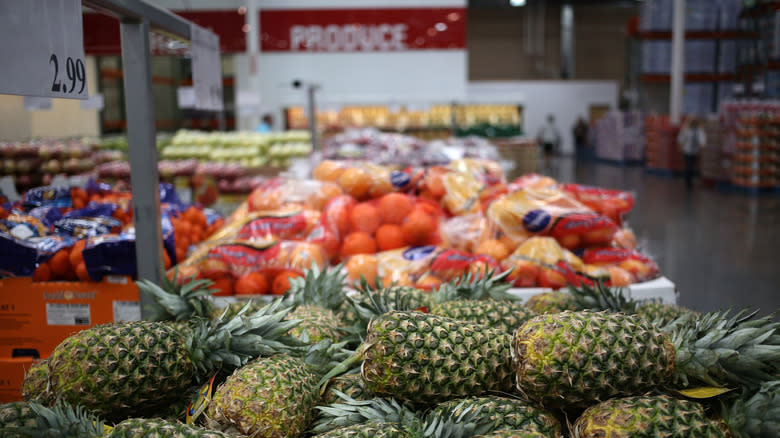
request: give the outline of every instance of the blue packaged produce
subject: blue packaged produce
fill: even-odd
[[[30,189],[24,194],[24,205],[30,208],[45,206],[68,208],[72,207],[72,201],[70,188],[64,187],[43,186]]]

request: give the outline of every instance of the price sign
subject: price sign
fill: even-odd
[[[219,43],[219,38],[216,34],[197,25],[191,24],[191,37],[193,87],[195,91],[195,109],[219,111],[223,110],[221,62]]]
[[[4,43],[0,45],[0,94],[12,94],[30,96],[86,99],[88,95],[84,54],[81,4],[81,0],[0,0],[0,38]]]
[[[177,101],[179,109],[190,109],[196,107],[196,100],[194,87],[179,87],[177,90]]]

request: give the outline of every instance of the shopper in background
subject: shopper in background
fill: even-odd
[[[555,125],[554,116],[551,114],[547,116],[547,121],[540,130],[537,136],[537,142],[542,145],[544,153],[545,163],[545,167],[549,169],[552,155],[554,151],[557,151],[560,143],[560,133]]]
[[[585,156],[585,149],[587,146],[588,133],[589,129],[588,125],[580,115],[573,129],[573,134],[575,141],[576,155],[579,160]]]
[[[684,162],[685,166],[684,173],[687,189],[692,188],[693,180],[697,166],[698,154],[701,148],[704,148],[706,143],[706,135],[697,118],[693,116],[686,120],[680,130],[677,140],[684,156]]]
[[[273,131],[273,117],[269,114],[265,114],[262,119],[262,122],[257,126],[256,131],[260,133],[267,133]]]

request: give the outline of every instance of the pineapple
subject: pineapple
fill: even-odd
[[[588,408],[575,423],[573,427],[574,436],[579,438],[600,437],[608,436],[613,438],[674,437],[678,436],[693,437],[759,437],[774,438],[780,430],[780,380],[763,384],[757,392],[745,400],[740,399],[728,406],[722,405],[721,418],[715,419],[709,417],[702,405],[694,401],[677,399],[666,395],[649,395],[612,399]]]
[[[391,311],[376,318],[369,324],[366,340],[356,354],[332,370],[320,383],[344,372],[362,359],[361,374],[368,389],[374,394],[391,396],[400,400],[418,403],[431,403],[458,397],[481,394],[492,391],[512,392],[512,367],[509,354],[511,338],[509,334],[481,325],[413,311]]]
[[[311,432],[316,433],[329,433],[331,437],[341,437],[345,431],[358,434],[346,436],[366,436],[383,424],[401,428],[412,438],[458,438],[511,429],[516,426],[525,432],[539,431],[541,437],[558,437],[560,432],[560,423],[549,414],[522,401],[498,397],[475,397],[451,400],[436,406],[425,415],[393,399],[376,398],[371,400],[357,401],[339,392],[342,402],[319,408],[323,413]]]
[[[578,308],[572,295],[558,291],[552,291],[548,292],[544,292],[533,296],[526,301],[526,306],[538,314],[558,313],[567,310],[575,310]]]
[[[486,299],[512,301],[519,301],[518,297],[507,292],[512,285],[504,281],[511,271],[507,271],[497,274],[495,270],[490,269],[483,275],[470,271],[459,277],[441,285],[433,294],[432,300],[438,303],[455,300],[479,300]]]
[[[237,370],[218,388],[207,410],[207,423],[208,427],[226,432],[252,436],[275,437],[297,436],[305,431],[311,420],[314,407],[320,397],[316,387],[319,376],[313,373],[302,360],[285,354],[278,354],[270,357],[259,358]]]
[[[243,312],[231,320],[201,321],[187,337],[165,322],[133,322],[95,326],[72,335],[56,347],[49,360],[49,380],[47,388],[53,398],[60,397],[66,401],[83,406],[113,420],[154,414],[172,402],[198,379],[209,376],[222,367],[237,367],[262,354],[269,354],[279,350],[300,349],[299,342],[285,334],[299,321],[282,321],[290,309],[279,309],[282,302],[278,301],[249,316]]]
[[[397,424],[380,421],[370,421],[370,422],[352,425],[337,429],[313,436],[317,438],[414,438],[414,435],[407,431],[401,426]]]
[[[772,336],[778,325],[768,317],[753,321],[743,311],[729,319],[728,314],[712,313],[697,319],[690,315],[667,327],[666,331],[635,315],[583,311],[567,312],[537,316],[528,321],[513,336],[511,352],[516,373],[517,390],[527,398],[551,407],[585,407],[613,397],[636,395],[660,386],[688,387],[692,384],[716,386],[740,385],[751,388],[780,374],[780,346]]]
[[[326,339],[334,342],[345,335],[340,318],[336,313],[342,306],[346,300],[345,285],[345,276],[340,265],[330,270],[320,270],[316,265],[311,269],[304,270],[304,276],[290,280],[290,288],[285,296],[285,303],[295,308],[287,318],[302,320],[301,324],[293,330],[292,334],[306,342],[316,343]]]
[[[365,338],[367,329],[370,321],[380,315],[393,310],[409,311],[414,310],[426,310],[433,304],[430,293],[410,287],[399,286],[377,289],[373,289],[364,282],[361,294],[357,296],[347,296],[350,308],[342,311],[342,319],[352,328],[353,336],[359,339]]]
[[[48,384],[49,366],[49,362],[47,358],[33,363],[25,375],[21,390],[23,400],[28,401],[38,401],[45,404],[49,404],[54,401],[47,398],[46,388]]]
[[[546,437],[556,437],[560,435],[561,426],[558,420],[551,414],[520,400],[494,396],[485,396],[451,400],[440,404],[432,409],[427,415],[427,423],[432,423],[436,417],[444,418],[461,415],[464,411],[472,411],[475,415],[480,417],[480,424],[487,426],[487,430],[491,432],[503,430],[513,430],[531,433],[538,433]]]
[[[336,392],[337,390],[353,399],[360,400],[364,400],[373,396],[368,390],[365,385],[360,374],[346,374],[332,378],[328,383],[322,396],[323,403],[328,405],[338,402],[339,398]]]
[[[550,436],[539,432],[529,432],[521,430],[503,430],[480,435],[473,438],[547,438]]]
[[[301,320],[301,324],[294,328],[291,332],[292,335],[306,342],[316,343],[326,339],[334,342],[344,336],[344,331],[341,327],[341,320],[336,313],[329,309],[310,305],[303,305],[296,308],[286,317],[289,319],[296,319]]]
[[[470,322],[483,324],[492,328],[499,329],[509,334],[519,328],[523,323],[537,314],[518,301],[476,300],[463,300],[461,301],[447,301],[432,305],[430,309],[431,314],[437,315]]]
[[[53,407],[49,408],[35,402],[13,402],[0,406],[0,436],[6,438],[29,437],[49,437],[54,438],[61,437],[96,438],[104,436],[104,427],[101,420],[80,407],[74,407],[65,402],[57,401]]]
[[[221,432],[205,429],[177,422],[158,419],[132,418],[123,421],[115,426],[107,438],[227,438],[230,436]]]
[[[16,401],[0,405],[0,432],[6,428],[24,428],[35,427],[38,416],[32,409],[28,403]],[[3,434],[2,436],[16,437],[21,435],[13,434],[9,432],[8,435]]]
[[[636,314],[661,326],[665,326],[680,317],[687,314],[692,313],[696,314],[695,312],[676,305],[654,302],[644,302],[636,306]]]

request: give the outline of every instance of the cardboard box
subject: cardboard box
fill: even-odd
[[[48,357],[56,346],[71,334],[98,324],[121,321],[140,320],[140,309],[139,290],[133,281],[126,277],[106,277],[103,282],[97,283],[73,282],[34,282],[29,278],[14,278],[0,279],[0,358],[14,358],[23,356]]]
[[[0,358],[0,404],[21,400],[21,388],[25,373],[32,366],[34,359],[30,357],[21,357],[19,358]]]

